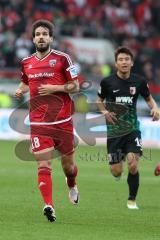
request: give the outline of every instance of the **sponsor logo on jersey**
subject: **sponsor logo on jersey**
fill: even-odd
[[[129,90],[131,95],[135,95],[136,91],[136,87],[130,87],[130,89]]]
[[[50,61],[49,59],[49,63],[50,67],[54,67],[57,61],[56,59],[51,59]]]
[[[53,77],[54,75],[54,73],[51,73],[46,72],[42,73],[30,74],[29,73],[28,78],[34,78],[47,77]]]
[[[75,66],[73,66],[69,68],[69,71],[72,78],[77,77],[77,71]]]
[[[133,97],[126,96],[128,97],[124,96],[126,97],[116,97],[116,103],[125,103],[132,104],[133,102]]]

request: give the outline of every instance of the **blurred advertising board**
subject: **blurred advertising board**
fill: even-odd
[[[15,110],[11,109],[1,109],[0,112],[0,139],[9,140],[13,140],[24,139],[29,138],[29,130],[28,111],[24,109],[19,109],[19,110],[15,112]],[[152,122],[151,118],[141,117],[140,119],[139,117],[142,134],[142,138],[143,146],[146,147],[160,148],[160,121],[156,122]],[[87,139],[85,142],[85,134],[87,134],[86,138],[86,140],[89,135],[86,131],[86,127],[82,126],[86,124],[86,119],[90,118],[94,118],[98,115],[96,114],[87,114],[87,118],[84,118],[84,114],[81,114],[75,113],[74,117],[75,127],[76,136],[82,139],[81,136],[83,136],[83,141],[80,141],[80,143],[87,144]],[[88,131],[91,132],[105,132],[106,128],[105,124],[102,123],[102,125],[97,127],[95,122],[93,127]],[[106,144],[106,138],[102,137],[100,137],[96,139],[96,144]],[[82,118],[80,117],[83,116]]]
[[[68,49],[70,49],[76,56],[78,60],[83,62],[95,64],[97,63],[100,64],[109,63],[113,63],[114,61],[114,48],[112,43],[108,40],[101,40],[86,38],[80,38],[64,37],[62,41],[64,42]]]

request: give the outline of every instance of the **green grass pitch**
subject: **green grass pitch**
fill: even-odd
[[[111,240],[160,240],[160,177],[155,177],[153,173],[155,166],[160,160],[160,150],[144,150],[144,156],[140,162],[141,183],[137,200],[140,210],[128,210],[126,207],[126,201],[128,194],[128,188],[126,183],[127,171],[126,166],[122,179],[117,183],[110,173],[105,158],[105,147],[97,146],[98,147],[80,146],[76,149],[76,157],[79,168],[78,180],[80,195],[80,202],[79,206],[72,206],[68,200],[68,193],[60,163],[58,159],[53,160],[53,188],[57,219],[56,223],[49,223],[42,214],[42,209],[43,205],[37,186],[37,172],[36,163],[31,161],[25,162],[18,159],[15,155],[14,150],[16,142],[0,141],[0,226],[0,240],[42,240],[63,240],[67,239],[72,240],[102,240],[106,239]]]

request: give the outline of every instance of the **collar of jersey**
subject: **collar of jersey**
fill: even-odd
[[[130,79],[131,73],[130,76],[126,79],[120,78],[116,72],[116,76],[119,80],[124,81],[129,81]]]
[[[46,58],[51,54],[52,50],[50,50],[49,53],[48,53],[42,58],[38,58],[36,54],[35,52],[35,58],[40,61],[44,60]]]

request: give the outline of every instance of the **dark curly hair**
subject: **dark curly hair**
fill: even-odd
[[[44,19],[40,19],[40,20],[35,21],[32,26],[32,36],[34,39],[35,35],[35,30],[39,27],[44,27],[48,29],[49,31],[50,38],[51,37],[53,37],[54,24],[49,21]]]

